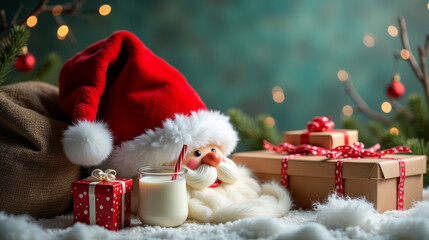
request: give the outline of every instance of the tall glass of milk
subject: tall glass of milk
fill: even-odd
[[[186,169],[182,169],[178,172],[174,174],[174,166],[165,166],[163,167],[143,167],[138,169],[139,177],[139,192],[138,215],[142,223],[167,227],[179,226],[186,221],[188,214],[188,210],[186,184],[185,175],[187,171]],[[177,174],[177,180],[172,180],[172,176]]]

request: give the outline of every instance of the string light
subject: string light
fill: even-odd
[[[58,28],[57,33],[58,40],[59,39],[61,40],[65,39],[69,32],[69,29],[67,25],[62,25]]]
[[[105,5],[100,6],[99,10],[99,14],[103,16],[106,16],[110,14],[111,10],[111,6],[107,4],[103,4]]]
[[[60,5],[55,5],[52,9],[52,14],[53,16],[57,16],[61,14],[63,10],[63,7]]]
[[[37,17],[33,15],[29,17],[28,16],[26,23],[27,26],[31,28],[35,26],[36,26],[36,25],[38,21]]]
[[[395,127],[392,127],[389,132],[390,132],[391,135],[398,135],[399,134],[399,130]]]
[[[363,44],[364,42],[365,46],[369,47],[373,47],[375,45],[375,41],[374,37],[369,34],[366,34],[363,39]]]
[[[278,91],[274,93],[273,96],[273,100],[277,103],[281,103],[285,100],[285,96],[283,92],[282,91]]]
[[[389,29],[387,30],[390,36],[395,37],[398,35],[398,30],[395,26],[391,25],[387,28]]]
[[[401,57],[405,60],[407,60],[410,56],[410,54],[408,50],[406,49],[402,49],[400,52]]]
[[[347,81],[349,77],[349,76],[348,72],[344,70],[339,70],[337,74],[338,79],[341,81]]]
[[[349,105],[345,105],[342,109],[342,113],[346,116],[351,116],[353,113],[353,108]]]
[[[285,100],[285,96],[283,90],[280,86],[275,86],[272,90],[273,99],[276,103],[280,103],[284,101]]]
[[[279,86],[275,86],[272,90],[272,94],[276,94],[274,93],[281,91],[279,92],[283,92],[283,89]]]
[[[275,126],[275,122],[274,118],[270,117],[266,117],[264,121],[267,126],[269,127],[273,127]]]
[[[385,113],[390,113],[392,109],[392,107],[390,103],[388,102],[383,102],[381,106],[381,110]]]

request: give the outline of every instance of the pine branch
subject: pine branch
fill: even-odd
[[[256,119],[256,121],[261,131],[260,131],[262,135],[261,136],[261,140],[266,140],[274,144],[278,144],[282,142],[282,138],[279,133],[279,132],[276,127],[272,126],[268,126],[266,122],[267,117],[269,117],[269,116],[265,114],[260,114]],[[260,145],[259,148],[260,149],[262,145]],[[261,142],[260,142],[261,144],[263,143]]]
[[[238,109],[230,109],[227,113],[230,117],[231,122],[238,133],[240,138],[240,145],[244,146],[248,150],[258,150],[262,149],[263,140],[266,140],[274,144],[281,142],[281,138],[276,128],[267,126],[265,122],[267,115],[261,115],[256,118],[256,120],[250,117]]]
[[[0,85],[4,83],[7,79],[7,75],[12,71],[15,60],[18,55],[20,50],[26,45],[28,40],[30,36],[30,32],[27,28],[20,26],[14,26],[5,42],[0,43]]]

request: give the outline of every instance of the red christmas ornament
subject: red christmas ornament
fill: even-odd
[[[27,47],[23,47],[21,50],[20,54],[17,58],[15,63],[15,67],[17,70],[18,71],[23,73],[30,72],[35,67],[36,61],[34,55],[28,52],[28,48]]]
[[[396,99],[401,98],[405,91],[405,89],[404,85],[400,82],[400,75],[396,73],[393,77],[392,82],[387,86],[386,91],[389,96]]]

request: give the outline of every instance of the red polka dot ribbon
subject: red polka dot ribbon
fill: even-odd
[[[349,160],[362,158],[367,157],[371,157],[382,158],[382,155],[404,152],[411,152],[409,147],[399,146],[377,152],[380,148],[379,143],[367,149],[364,149],[364,144],[357,141],[353,146],[345,145],[337,147],[330,151],[326,156],[327,158],[332,159],[342,157],[342,158],[337,160],[335,164],[335,188],[336,192],[339,196],[343,196],[344,192],[344,186],[342,174],[342,168],[343,162]],[[400,166],[399,171],[397,210],[403,210],[404,183],[405,179],[405,164],[403,160],[399,158],[383,158],[384,159],[388,159],[397,160]]]
[[[304,144],[297,146],[285,142],[275,146],[265,140],[263,142],[263,149],[274,151],[281,154],[289,154],[291,155],[286,155],[282,157],[281,164],[281,183],[286,189],[288,182],[287,177],[288,161],[289,159],[309,154],[316,155],[324,155],[328,153],[328,150],[320,147],[314,146],[308,144]]]
[[[319,117],[317,116],[313,118],[313,120],[308,122],[306,126],[309,132],[321,132],[330,131],[334,129],[335,125],[335,123],[329,118],[325,116]]]
[[[309,142],[309,137],[312,132],[321,132],[334,131],[343,133],[344,137],[344,144],[348,146],[348,133],[345,131],[338,130],[334,130],[335,124],[329,117],[324,116],[318,117],[320,116],[315,116],[312,121],[307,122],[306,129],[307,127],[308,132],[301,134],[300,141],[301,144],[308,144]]]

